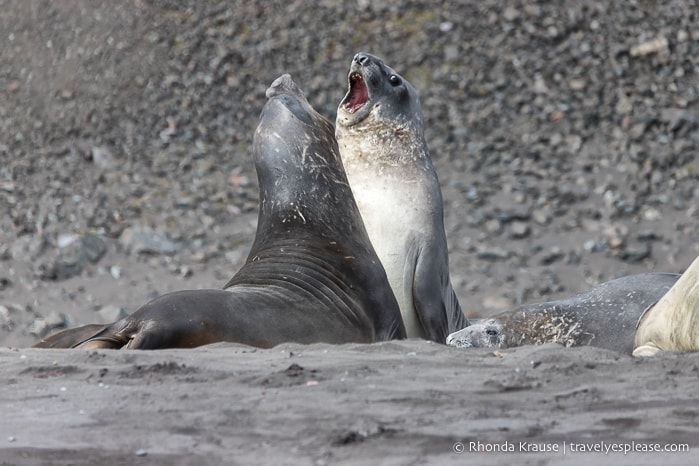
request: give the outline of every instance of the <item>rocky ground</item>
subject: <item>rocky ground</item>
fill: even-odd
[[[159,294],[176,289],[222,286],[245,260],[256,226],[257,184],[249,149],[267,86],[281,73],[291,73],[317,109],[331,119],[346,89],[346,73],[353,53],[362,50],[379,55],[414,84],[421,95],[428,141],[443,189],[452,278],[463,307],[472,315],[487,315],[518,304],[562,297],[614,277],[648,271],[681,272],[699,253],[699,161],[699,3],[695,1],[540,1],[400,2],[266,1],[262,2],[61,0],[49,2],[0,0],[0,279],[0,345],[23,348],[57,327],[112,321]]]

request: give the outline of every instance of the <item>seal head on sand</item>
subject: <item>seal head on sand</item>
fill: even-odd
[[[543,303],[523,305],[495,316],[477,321],[473,320],[472,325],[450,335],[446,341],[448,345],[460,347],[479,347],[504,348],[553,342],[568,346],[594,346],[631,354],[635,346],[636,324],[643,313],[665,295],[680,278],[678,274],[649,273],[628,276],[603,283],[586,291],[564,299]]]

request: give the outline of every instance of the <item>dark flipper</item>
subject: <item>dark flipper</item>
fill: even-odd
[[[32,347],[38,348],[75,348],[79,347],[89,349],[106,348],[117,349],[122,347],[128,342],[128,338],[108,332],[112,325],[90,324],[79,327],[64,330],[41,340]]]

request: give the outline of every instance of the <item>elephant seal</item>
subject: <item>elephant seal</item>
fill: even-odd
[[[386,270],[389,280],[398,301],[408,337],[426,338],[443,344],[447,335],[468,325],[450,281],[447,244],[443,219],[443,204],[441,191],[424,136],[420,101],[414,87],[376,56],[358,52],[353,58],[348,76],[348,90],[337,111],[336,134],[344,167],[371,241]]]
[[[406,337],[400,311],[381,263],[371,245],[342,167],[332,124],[312,108],[301,91],[287,74],[276,80],[266,92],[267,97],[253,141],[253,155],[260,188],[259,218],[255,240],[245,264],[221,290],[186,290],[165,294],[146,304],[128,317],[107,326],[91,325],[63,331],[39,343],[36,347],[127,348],[153,349],[176,347],[193,347],[220,341],[236,342],[259,347],[270,347],[283,342],[314,343],[372,342]]]
[[[648,273],[622,277],[599,285],[571,297],[555,301],[523,305],[516,308],[479,321],[472,320],[472,325],[450,335],[446,341],[447,345],[461,347],[478,347],[505,348],[533,344],[556,342],[568,347],[588,345],[628,353],[633,351],[637,323],[646,310],[664,296],[678,280],[681,275],[665,273]]]
[[[648,308],[639,319],[634,340],[633,356],[652,356],[661,351],[673,351],[678,352],[699,350],[699,258],[696,258],[690,265],[671,289],[656,303]]]

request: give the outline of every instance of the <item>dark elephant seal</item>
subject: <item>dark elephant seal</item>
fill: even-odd
[[[442,194],[425,139],[419,98],[413,86],[377,57],[359,52],[353,58],[348,77],[349,89],[337,110],[336,135],[346,173],[372,243],[383,264],[399,304],[408,336],[426,338],[443,344],[447,335],[468,325],[450,282],[447,243],[444,228]]]
[[[261,347],[270,347],[283,342],[314,343],[370,342],[406,337],[400,311],[381,264],[370,243],[341,164],[332,124],[314,111],[288,74],[276,80],[267,91],[268,101],[263,109],[253,143],[253,155],[260,187],[260,210],[256,236],[246,263],[222,290],[187,290],[166,294],[151,301],[126,318],[107,326],[92,325],[63,331],[39,343],[38,347],[126,348],[152,349],[174,347],[193,347],[220,341],[236,342]]]
[[[637,323],[645,311],[663,297],[679,279],[680,274],[648,273],[628,276],[606,282],[574,296],[551,302],[523,305],[516,308],[479,321],[472,321],[472,325],[450,335],[446,341],[448,345],[460,347],[477,347],[506,348],[524,345],[554,342],[570,347],[588,345],[628,353],[633,351]]]
[[[652,356],[661,351],[669,351],[678,352],[699,350],[699,257],[690,265],[671,289],[656,303],[648,308],[639,319],[634,339],[633,356]]]

